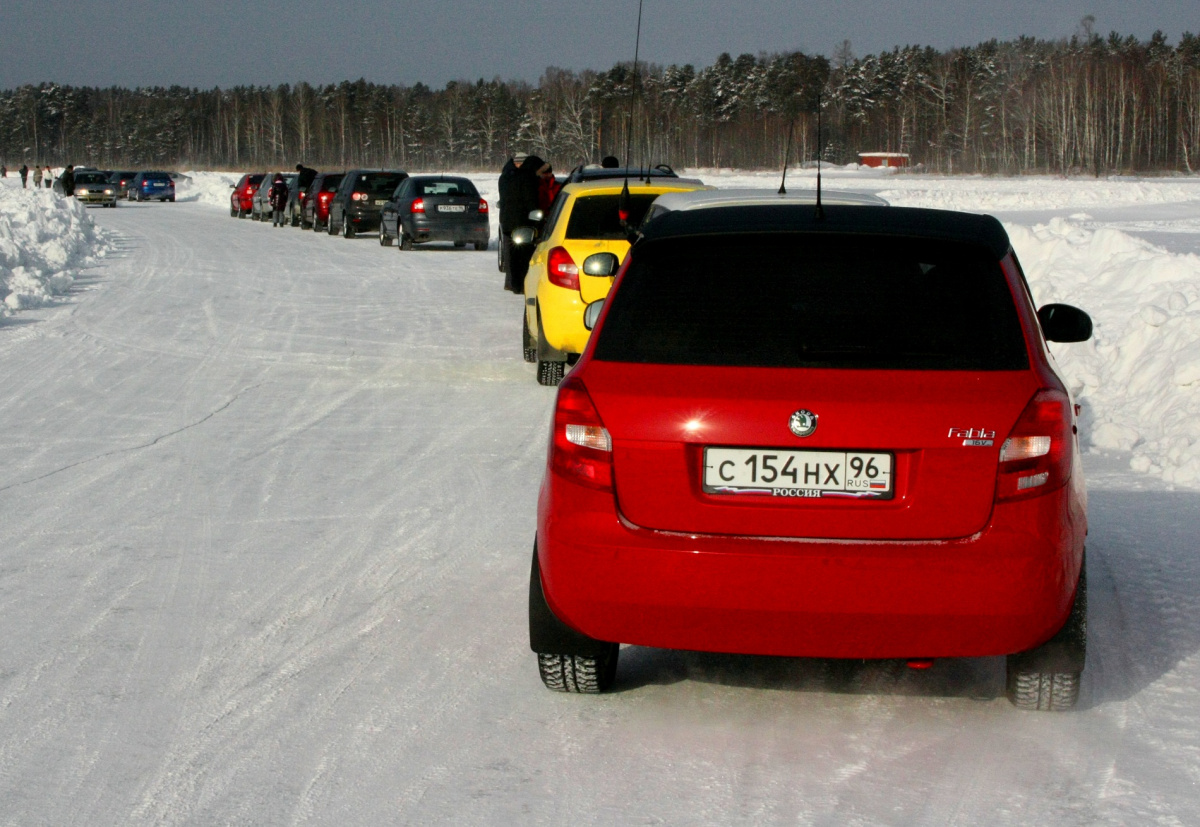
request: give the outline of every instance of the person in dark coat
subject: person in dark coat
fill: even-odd
[[[29,170],[27,165],[23,164],[19,170],[19,174],[21,181],[23,190],[27,185],[27,181]]]
[[[505,236],[518,227],[532,225],[529,213],[540,208],[538,199],[540,183],[538,172],[546,163],[537,155],[530,155],[515,169],[501,194],[502,220],[502,232]],[[524,282],[534,245],[510,246],[505,269],[505,288],[515,293],[524,293]],[[503,229],[507,214],[509,230]]]
[[[301,163],[296,164],[296,169],[298,176],[296,184],[298,191],[306,191],[314,180],[318,173],[317,170],[305,166]]]
[[[284,215],[288,200],[289,189],[281,173],[276,173],[269,191],[269,198],[273,213],[273,226],[280,227],[285,226]]]
[[[518,154],[507,161],[502,169],[498,182],[500,236],[498,241],[501,270],[505,273],[505,290],[512,290],[508,264],[511,251],[511,232],[518,225],[516,221],[517,215],[516,209],[509,206],[515,202],[514,185],[517,173],[525,158],[524,154]]]
[[[71,197],[74,195],[75,184],[74,177],[74,165],[68,164],[61,175],[59,179],[64,196]]]

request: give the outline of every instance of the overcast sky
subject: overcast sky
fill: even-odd
[[[537,80],[545,67],[606,69],[633,56],[638,0],[439,0],[370,3],[340,0],[0,0],[0,89],[47,81],[87,87],[181,85],[202,88],[308,82],[315,85],[364,78],[377,82],[444,86],[448,80],[490,78]],[[1200,0],[910,0],[839,0],[821,3],[781,0],[644,0],[641,60],[709,66],[722,51],[732,54],[798,50],[832,57],[839,44],[848,39],[858,57],[908,43],[945,48],[1025,35],[1054,40],[1075,34],[1084,15],[1094,15],[1096,32],[1116,31],[1146,39],[1158,28],[1175,44],[1184,30],[1200,33]]]

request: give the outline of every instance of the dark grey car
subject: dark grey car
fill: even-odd
[[[382,209],[379,237],[381,246],[389,246],[398,238],[401,250],[411,250],[414,244],[435,241],[450,241],[456,248],[472,243],[477,251],[487,249],[490,235],[488,206],[471,181],[466,178],[436,175],[411,176],[401,184]]]
[[[325,228],[328,222],[329,205],[337,190],[345,174],[339,173],[319,173],[310,186],[303,202],[301,218],[301,228],[306,229],[312,228],[315,232]]]
[[[328,222],[328,231],[331,236],[340,232],[345,238],[353,238],[359,232],[374,232],[379,228],[381,210],[401,182],[408,177],[408,173],[400,170],[356,169],[347,172],[330,203]]]

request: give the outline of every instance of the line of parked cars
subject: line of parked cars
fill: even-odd
[[[448,242],[459,248],[472,244],[476,250],[486,250],[490,241],[489,206],[469,178],[447,175],[411,175],[403,170],[354,169],[345,172],[318,172],[307,187],[298,187],[298,173],[281,174],[288,191],[284,224],[348,238],[374,233],[383,247],[395,244],[403,251],[412,250],[417,243]],[[270,192],[276,176],[266,173],[247,173],[231,188],[230,217],[266,221],[273,219]]]
[[[176,197],[176,181],[189,179],[180,173],[164,171],[104,170],[88,167],[78,167],[73,170],[74,180],[74,196],[83,203],[115,208],[117,200],[175,202]],[[55,191],[62,193],[61,177],[54,182]]]

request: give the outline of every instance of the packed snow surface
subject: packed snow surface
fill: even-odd
[[[437,247],[409,252],[227,217],[232,173],[192,173],[175,202],[88,209],[0,180],[0,264],[13,311],[0,324],[0,824],[1113,824],[1191,824],[1200,805],[1200,568],[1194,537],[1200,514],[1198,451],[1200,180],[1094,180],[957,178],[833,169],[823,185],[879,193],[893,203],[993,212],[1005,223],[1039,303],[1063,301],[1085,308],[1097,323],[1092,342],[1052,347],[1081,405],[1089,491],[1089,650],[1080,709],[1070,714],[1021,714],[1003,699],[1003,659],[943,660],[921,673],[894,662],[864,664],[700,654],[625,647],[613,695],[564,697],[543,690],[526,640],[525,607],[537,492],[554,396],[519,355],[520,299],[502,291],[494,254]],[[715,185],[778,187],[775,175],[689,170]],[[789,173],[789,185],[812,187],[811,170]],[[495,175],[471,176],[494,201]]]

